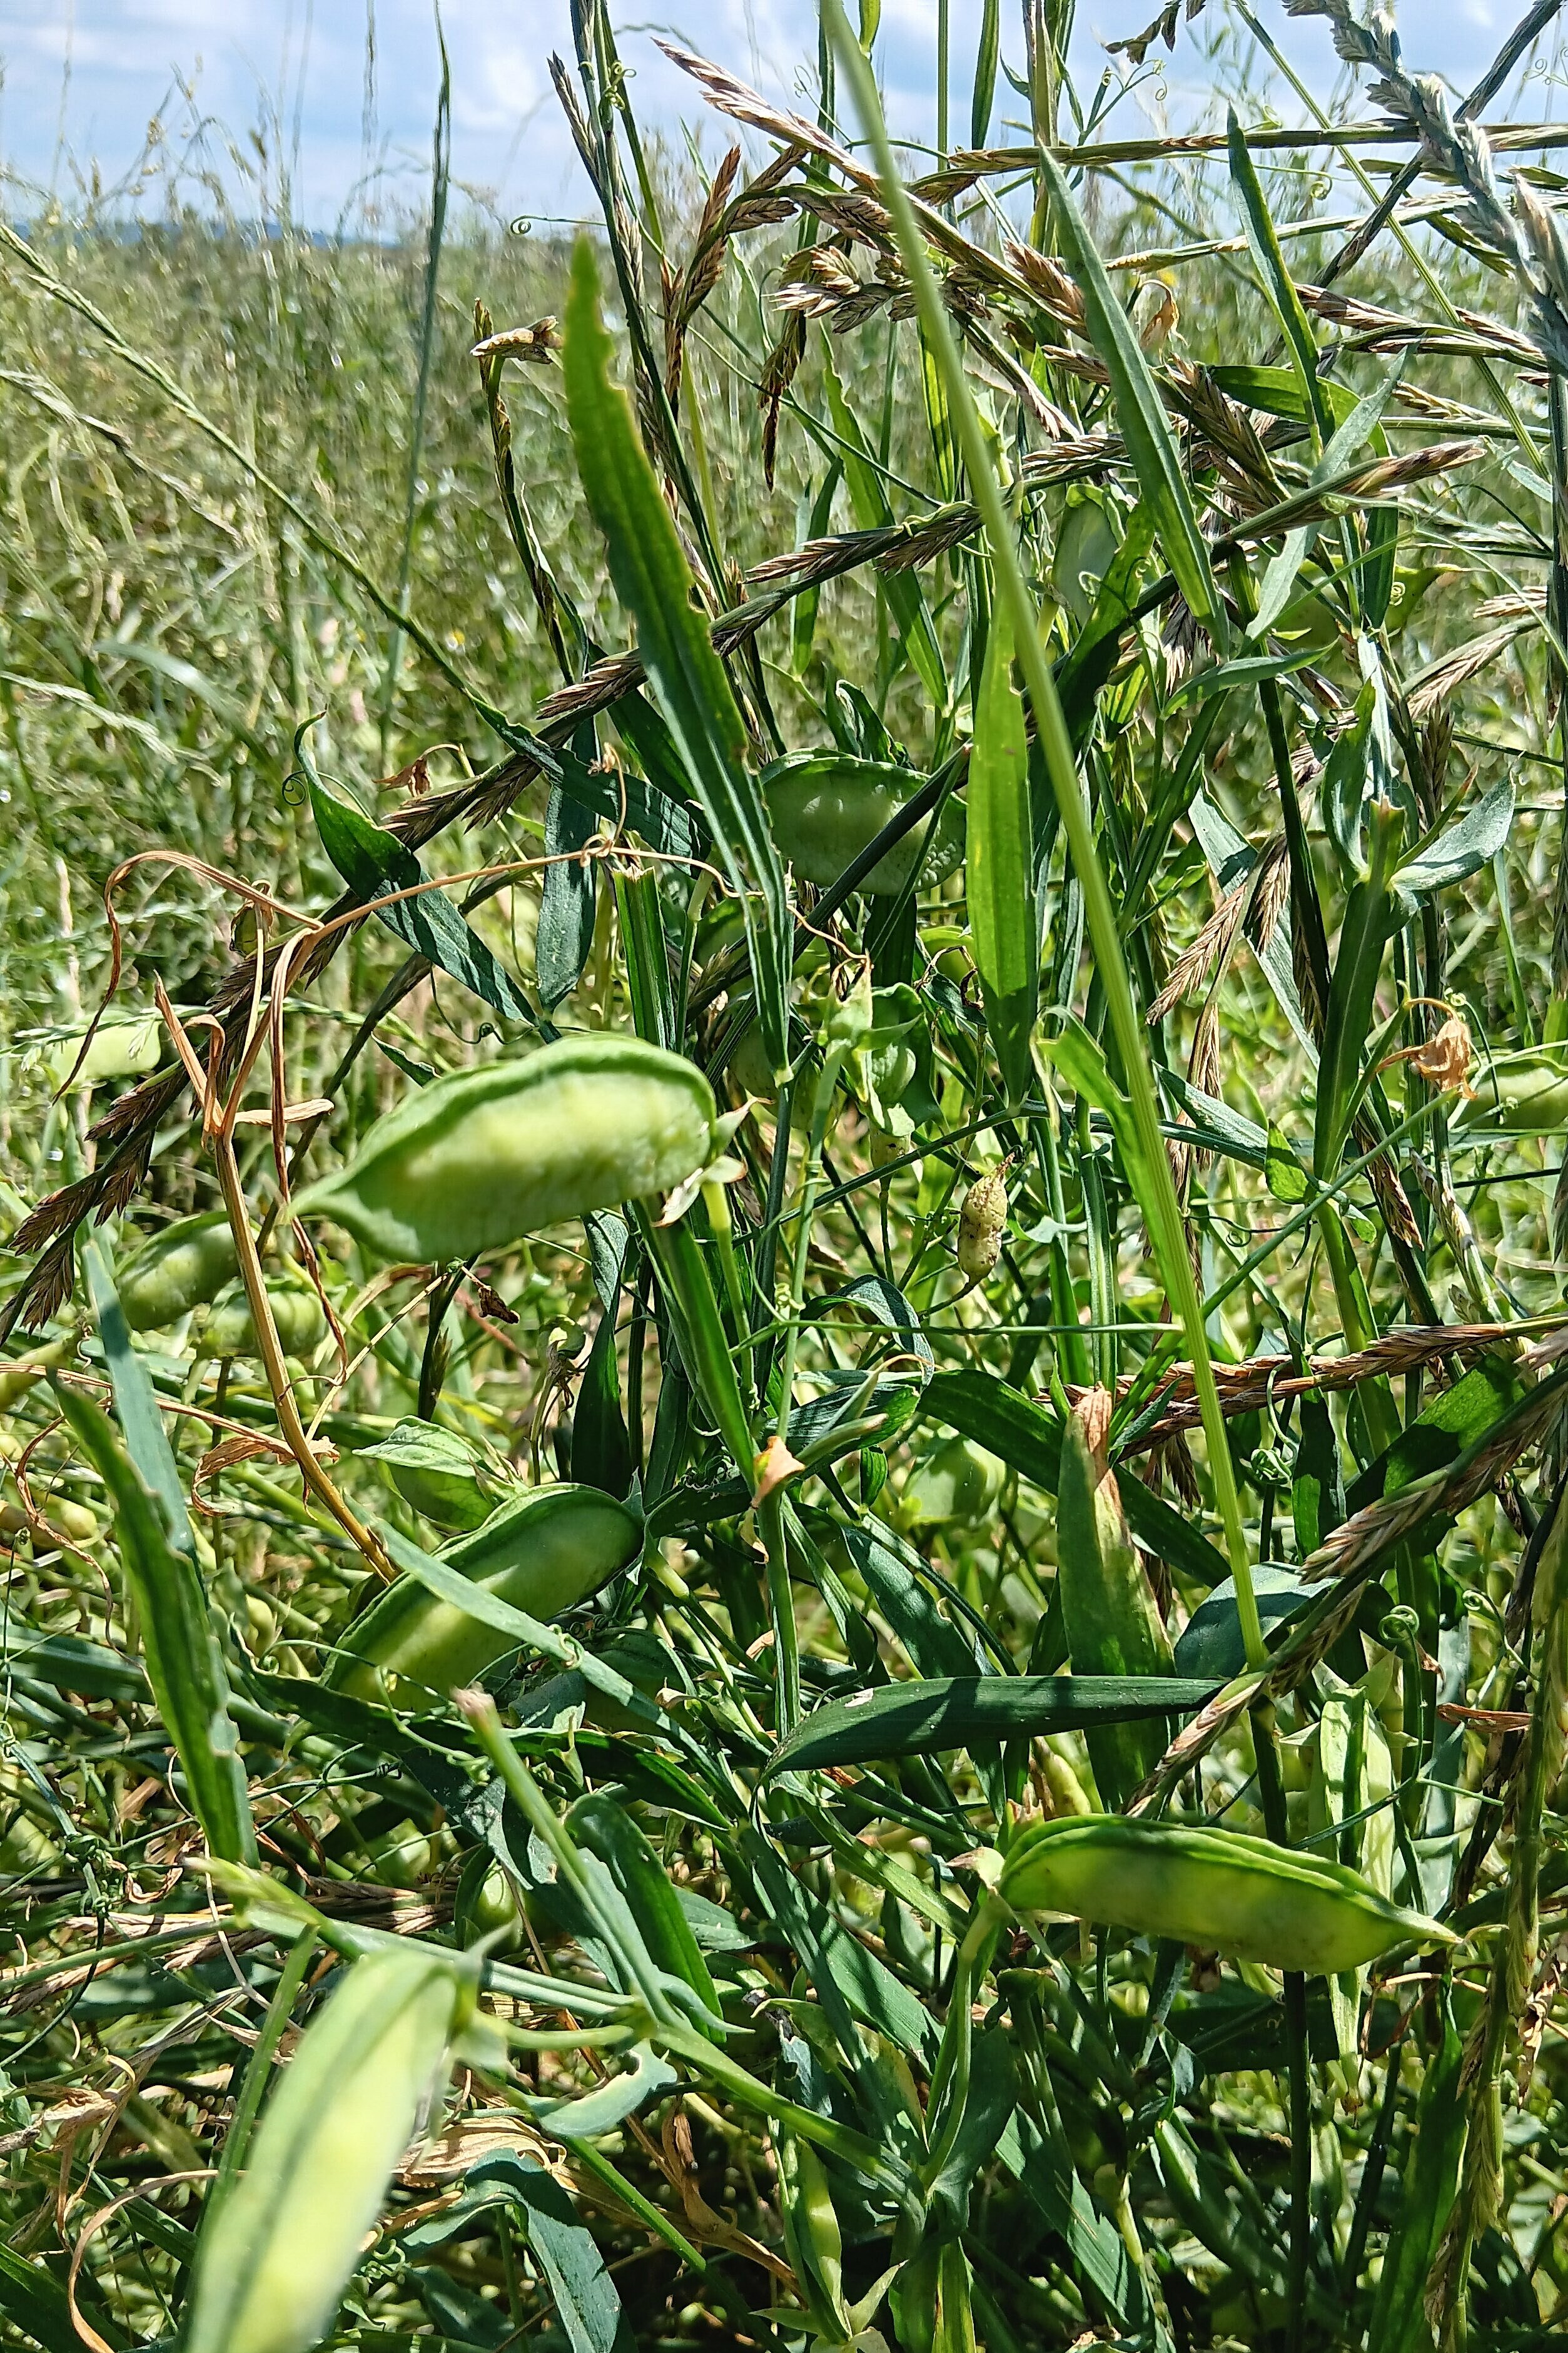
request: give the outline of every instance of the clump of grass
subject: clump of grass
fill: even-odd
[[[671,52],[734,144],[700,181],[640,137],[608,13],[582,0],[556,83],[604,219],[579,251],[442,219],[399,245],[326,247],[184,218],[131,240],[56,220],[5,243],[0,791],[5,793],[5,2240],[0,2308],[19,2342],[150,2342],[211,2319],[242,2236],[254,2342],[801,2346],[1521,2347],[1563,2329],[1563,1123],[1568,1098],[1568,902],[1562,881],[1568,283],[1548,126],[1526,120],[1517,85],[1554,12],[1536,8],[1466,105],[1415,74],[1385,23],[1319,0],[1348,72],[1325,108],[1245,8],[1200,25],[1215,103],[1180,138],[1140,115],[1173,11],[1089,94],[1066,71],[1064,11],[979,12],[972,92],[945,4],[936,153],[889,146],[876,92],[878,16],[825,5],[814,106],[783,112],[716,62]],[[609,1028],[699,1063],[727,1113],[710,1163],[669,1200],[601,1208],[478,1262],[387,1266],[292,1201],[387,1109],[451,1070]],[[1168,1942],[1121,1882],[1077,1919],[1006,1912],[1007,1856],[1039,1822],[1103,1812],[1245,1834],[1356,1873],[1362,1912],[1415,1938],[1331,1979],[1216,1914],[1208,1944]],[[458,1609],[474,1526],[550,1478],[610,1494],[642,1524],[641,1555],[558,1620],[475,1599],[510,1650],[472,1692],[350,1672],[347,1630],[389,1578]],[[141,1241],[193,1210],[227,1218],[227,1265],[129,1331],[115,1279]],[[292,2294],[298,2163],[343,2193]],[[330,2083],[373,2122],[337,2147]]]

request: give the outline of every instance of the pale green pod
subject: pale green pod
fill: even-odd
[[[399,1422],[381,1441],[359,1450],[360,1460],[374,1460],[384,1465],[396,1491],[423,1517],[446,1529],[472,1531],[490,1514],[493,1487],[483,1457],[458,1433],[437,1424],[411,1418]]]
[[[790,755],[763,770],[760,780],[780,851],[799,875],[819,886],[830,886],[927,779],[895,764],[859,760],[837,751]],[[938,818],[924,818],[879,861],[858,887],[873,896],[897,895],[918,871],[922,885],[935,884],[955,871],[963,855],[963,807],[951,796]]]
[[[627,1034],[596,1032],[563,1039],[525,1057],[453,1074],[411,1094],[372,1128],[351,1165],[297,1197],[297,1212],[332,1219],[384,1259],[429,1264],[468,1259],[574,1217],[671,1189],[714,1156],[716,1107],[707,1078],[687,1060]]]
[[[121,1269],[117,1286],[121,1305],[130,1330],[139,1332],[171,1325],[196,1307],[213,1301],[237,1273],[237,1258],[233,1236],[225,1212],[218,1211],[179,1219],[142,1245]]]
[[[325,1337],[328,1326],[326,1314],[315,1291],[303,1283],[268,1291],[268,1300],[280,1346],[286,1356],[308,1356]],[[195,1354],[205,1358],[255,1357],[258,1353],[254,1324],[247,1296],[240,1292],[217,1304],[199,1332]]]
[[[426,2102],[440,2082],[467,1996],[466,1982],[449,1962],[426,1949],[379,1951],[353,1964],[318,2018],[312,2021],[264,2111],[245,2172],[202,2232],[183,2353],[306,2353],[327,2333]]]
[[[1489,1067],[1471,1072],[1474,1099],[1463,1103],[1455,1115],[1455,1128],[1497,1130],[1517,1134],[1557,1134],[1568,1126],[1568,1048],[1542,1046],[1500,1057]]]
[[[542,1620],[552,1620],[589,1596],[641,1550],[642,1524],[629,1510],[598,1489],[564,1482],[536,1489],[502,1507],[477,1530],[444,1549],[446,1564],[515,1608]],[[416,1704],[469,1683],[514,1645],[506,1634],[473,1618],[405,1575],[388,1588],[348,1630],[327,1678],[332,1685],[366,1698],[391,1697]]]
[[[900,1517],[909,1525],[955,1525],[973,1527],[987,1520],[1001,1491],[1005,1467],[999,1458],[970,1440],[954,1437],[945,1440],[914,1468],[904,1488]]]
[[[1196,1825],[1150,1823],[1116,1815],[1037,1822],[1010,1848],[996,1892],[1015,1911],[1066,1914],[1284,1969],[1331,1976],[1363,1966],[1400,1945],[1457,1942],[1451,1933],[1423,1915],[1394,1904],[1353,1871],[1307,1852],[1280,1848],[1245,1834]]]

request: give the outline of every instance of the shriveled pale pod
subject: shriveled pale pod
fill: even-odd
[[[423,2109],[447,2071],[449,2049],[471,1998],[468,1976],[439,1954],[427,1948],[379,1951],[353,1963],[319,2016],[311,2021],[266,2106],[246,2171],[202,2231],[183,2353],[306,2353],[326,2335]]]
[[[956,1259],[961,1272],[971,1281],[983,1279],[992,1272],[998,1261],[1008,1215],[1008,1196],[1004,1172],[996,1169],[976,1179],[969,1187],[961,1205]]]
[[[1320,1857],[1236,1832],[1198,1825],[1155,1823],[1110,1814],[1037,1822],[1014,1841],[1000,1878],[997,1893],[1014,1911],[1067,1914],[1289,1970],[1333,1976],[1363,1966],[1400,1945],[1457,1942],[1451,1932],[1417,1912],[1395,1905],[1353,1871]]]
[[[564,1219],[668,1190],[706,1165],[716,1150],[714,1099],[707,1079],[691,1061],[633,1036],[600,1032],[561,1039],[527,1056],[452,1074],[413,1093],[372,1128],[351,1164],[297,1197],[298,1214],[329,1217],[384,1259],[438,1264],[501,1248]]]

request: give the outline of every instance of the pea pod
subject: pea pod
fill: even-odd
[[[1568,1125],[1568,1052],[1562,1048],[1539,1047],[1500,1057],[1490,1066],[1473,1074],[1474,1098],[1462,1107],[1455,1124],[1469,1130],[1502,1131],[1519,1134],[1556,1134]]]
[[[452,1074],[412,1094],[372,1128],[352,1163],[297,1198],[299,1213],[329,1217],[385,1259],[437,1264],[506,1247],[533,1230],[673,1187],[714,1156],[716,1106],[706,1077],[684,1058],[629,1035],[597,1032],[562,1039],[525,1057]]]
[[[268,1292],[272,1318],[285,1356],[308,1356],[327,1335],[327,1317],[316,1291],[302,1282]],[[195,1353],[201,1357],[221,1359],[256,1356],[258,1352],[254,1324],[247,1301],[242,1292],[216,1304],[198,1334]]]
[[[817,885],[829,886],[876,837],[926,779],[894,763],[857,759],[837,752],[790,755],[763,770],[761,781],[774,834],[784,854],[798,874]],[[964,853],[962,809],[951,797],[939,816],[924,818],[877,863],[859,887],[873,896],[898,895],[918,870],[922,883],[935,884],[955,871]]]
[[[139,1332],[172,1325],[196,1307],[212,1302],[237,1273],[237,1260],[233,1236],[225,1212],[219,1211],[179,1219],[142,1245],[120,1271],[117,1291],[129,1329]]]
[[[492,1484],[483,1456],[458,1432],[424,1420],[405,1418],[380,1442],[359,1449],[359,1458],[383,1463],[396,1491],[423,1517],[447,1530],[473,1531],[489,1516]]]
[[[266,2110],[246,2172],[203,2228],[184,2353],[305,2353],[326,2334],[425,2102],[441,2076],[468,1991],[452,1962],[427,1947],[416,1951],[384,1950],[353,1963],[319,2018],[311,2021]]]
[[[642,1543],[641,1523],[629,1510],[599,1490],[569,1482],[533,1489],[442,1552],[445,1562],[513,1607],[544,1621],[557,1617],[589,1596],[637,1555]],[[406,1577],[391,1587],[350,1627],[327,1678],[330,1683],[361,1697],[417,1701],[471,1683],[511,1646],[504,1634],[461,1611]]]
[[[1105,1815],[1040,1822],[1020,1835],[1009,1850],[997,1893],[1016,1912],[1059,1912],[1281,1968],[1331,1976],[1361,1967],[1402,1943],[1456,1943],[1452,1934],[1424,1915],[1394,1904],[1353,1871],[1303,1852],[1280,1849],[1260,1839],[1199,1825],[1163,1824]]]

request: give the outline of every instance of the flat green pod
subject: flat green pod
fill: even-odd
[[[458,1432],[426,1420],[405,1417],[379,1442],[358,1449],[358,1460],[377,1461],[384,1466],[395,1488],[419,1514],[445,1529],[468,1532],[479,1528],[491,1514],[495,1482],[480,1452]]]
[[[294,1207],[300,1215],[331,1218],[385,1261],[437,1263],[474,1257],[585,1212],[665,1192],[705,1165],[714,1153],[715,1099],[702,1072],[683,1058],[627,1034],[596,1032],[561,1039],[527,1056],[452,1074],[413,1093],[373,1126],[350,1165],[299,1195]]]
[[[308,1283],[299,1282],[268,1290],[268,1300],[279,1343],[286,1357],[303,1357],[310,1355],[327,1335],[327,1317],[319,1296]],[[218,1302],[198,1333],[195,1353],[202,1359],[219,1359],[257,1356],[259,1353],[248,1300],[241,1290],[231,1297]]]
[[[831,885],[928,779],[896,764],[862,760],[836,751],[789,755],[763,770],[760,780],[779,849],[799,875],[823,888]],[[875,896],[898,895],[918,871],[922,886],[938,883],[956,870],[963,856],[963,807],[951,796],[939,815],[923,818],[883,857],[858,887]]]
[[[1568,1126],[1568,1048],[1543,1046],[1500,1056],[1490,1066],[1472,1073],[1473,1099],[1460,1105],[1454,1118],[1455,1133],[1482,1131],[1525,1134],[1557,1134]]]
[[[997,1890],[1015,1911],[1066,1914],[1283,1969],[1334,1976],[1365,1965],[1400,1945],[1458,1941],[1434,1920],[1392,1903],[1355,1872],[1319,1857],[1238,1833],[1196,1825],[1162,1823],[1105,1815],[1038,1822],[1022,1834],[1009,1850]]]
[[[598,1489],[565,1482],[531,1490],[495,1513],[479,1527],[444,1549],[442,1560],[512,1607],[542,1620],[553,1620],[589,1596],[639,1553],[642,1524],[632,1512]],[[416,1704],[470,1683],[514,1644],[509,1638],[406,1577],[391,1585],[350,1627],[326,1676],[329,1684],[359,1697]]]
[[[943,1441],[914,1467],[903,1491],[900,1518],[909,1525],[954,1525],[973,1528],[987,1521],[1001,1492],[1005,1467],[999,1459],[972,1440],[955,1437]]]
[[[305,2353],[327,2334],[426,2101],[444,2073],[467,1991],[453,1962],[425,1946],[407,1952],[383,1950],[352,1963],[319,2016],[313,2018],[266,2106],[246,2171],[201,2231],[185,2353]]]
[[[116,1288],[128,1327],[134,1332],[163,1328],[179,1321],[195,1308],[210,1303],[237,1274],[237,1254],[226,1215],[221,1210],[178,1219],[140,1246],[120,1271]]]

